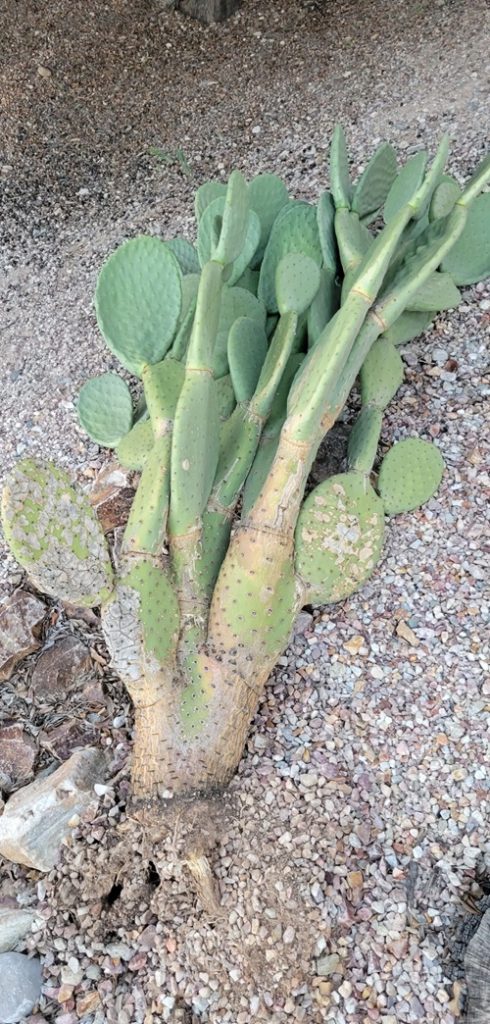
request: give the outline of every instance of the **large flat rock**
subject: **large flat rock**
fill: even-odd
[[[95,783],[103,781],[105,764],[103,753],[93,748],[86,748],[75,753],[52,774],[40,779],[14,793],[7,803],[3,814],[0,818],[0,853],[11,861],[22,864],[40,871],[49,871],[57,861],[63,839],[70,833],[70,820],[82,815],[90,804],[97,799],[94,792]]]
[[[179,0],[178,7],[182,12],[197,19],[209,24],[222,21],[229,17],[238,10],[241,0]]]

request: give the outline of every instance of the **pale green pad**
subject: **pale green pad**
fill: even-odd
[[[408,159],[395,179],[388,194],[384,207],[384,222],[388,224],[399,211],[414,195],[422,183],[427,162],[427,155],[426,151],[420,151]]]
[[[50,463],[27,459],[18,463],[8,476],[2,495],[2,521],[6,539],[17,559],[40,590],[70,603],[91,607],[99,604],[109,598],[113,585],[113,572],[102,528],[86,496],[75,491],[65,473]]]
[[[195,274],[200,274],[200,266],[198,254],[194,246],[187,239],[180,237],[171,240],[167,240],[165,244],[173,253],[177,259],[181,270],[184,275]]]
[[[374,343],[365,360],[360,372],[361,396],[363,405],[374,405],[381,409],[385,408],[393,398],[403,380],[404,374],[404,366],[400,354],[391,342],[382,337]]]
[[[134,498],[124,535],[124,546],[126,551],[147,552],[157,555],[161,553],[165,542],[170,490],[170,461],[171,437],[168,433],[156,438],[153,446],[146,459],[139,484]]]
[[[179,610],[174,586],[162,570],[150,561],[141,561],[137,562],[124,579],[123,584],[131,587],[138,593],[140,601],[140,620],[143,630],[143,642],[145,655],[154,656],[159,667],[169,662],[174,654],[178,637],[179,625]]]
[[[222,218],[225,208],[225,201],[224,197],[218,197],[205,210],[199,224],[197,246],[200,263],[202,267],[210,260],[215,258],[216,246],[215,232],[216,224]],[[229,287],[236,283],[244,273],[253,257],[260,239],[260,222],[254,211],[248,211],[245,225],[242,248],[228,269],[227,283]]]
[[[174,584],[150,558],[141,557],[134,560],[135,564],[118,583],[113,599],[103,606],[101,619],[103,632],[111,658],[112,669],[125,681],[132,686],[132,693],[139,685],[144,686],[146,671],[158,672],[166,665],[171,665],[175,656],[179,627],[179,614]]]
[[[335,224],[340,257],[344,271],[356,269],[365,255],[369,250],[374,240],[373,236],[367,227],[361,223],[357,214],[342,210],[337,213]],[[350,287],[354,283],[351,278]]]
[[[250,217],[247,182],[239,170],[235,170],[231,174],[228,182],[219,235],[216,247],[212,254],[212,259],[226,266],[236,261],[244,248],[248,232],[247,225],[254,220],[253,213]],[[258,222],[258,235],[254,252],[260,237],[260,222]]]
[[[276,292],[276,273],[279,263],[287,253],[294,252],[302,253],[310,257],[320,266],[323,259],[317,223],[316,208],[305,203],[284,208],[275,222],[265,251],[260,274],[258,295],[269,312],[278,312]]]
[[[249,291],[255,296],[257,295],[259,276],[259,270],[253,270],[249,267],[247,267],[241,277],[236,281],[236,285]]]
[[[317,208],[317,223],[321,248],[325,267],[334,273],[337,273],[338,263],[338,257],[337,244],[334,225],[335,219],[335,206],[330,192],[326,191],[321,194]]]
[[[102,268],[97,283],[95,302],[98,324],[108,346],[126,369],[140,376],[144,365],[160,361],[171,345],[181,310],[181,272],[176,257],[159,238],[147,236],[141,236],[123,244],[111,255]]]
[[[247,290],[236,286],[231,288],[224,286],[222,293],[219,321],[213,358],[213,368],[216,379],[228,374],[228,359],[227,352],[229,332],[236,319],[243,316],[251,318],[261,327],[265,327],[266,312],[262,303]]]
[[[220,181],[216,181],[212,180],[205,183],[198,188],[195,195],[195,214],[198,224],[204,212],[212,201],[219,197],[223,197],[226,195],[227,185]]]
[[[78,398],[77,409],[81,425],[92,440],[103,447],[114,448],[131,428],[133,417],[132,401],[129,388],[125,381],[116,374],[108,372],[89,380],[83,385]]]
[[[477,197],[469,208],[466,225],[461,235],[443,262],[442,269],[450,274],[457,285],[468,285],[481,281],[490,275],[490,192],[486,192]]]
[[[236,398],[231,377],[228,373],[215,381],[217,401],[220,421],[226,420],[231,414],[236,404]]]
[[[257,448],[260,435],[260,426],[257,420],[249,417],[246,407],[237,406],[232,415],[223,425],[221,430],[219,459],[213,486],[213,493],[221,506],[226,508],[233,507],[251,467]]]
[[[358,418],[355,423],[351,432],[348,443],[348,460],[349,468],[365,474],[370,474],[375,459],[382,425],[382,410],[376,407],[367,405],[362,408]]]
[[[116,448],[116,455],[120,464],[126,468],[136,471],[141,471],[149,454],[153,448],[154,438],[150,419],[146,419],[136,422],[130,431],[120,442]]]
[[[349,171],[349,164],[344,131],[341,126],[337,124],[332,135],[330,154],[330,179],[331,191],[336,208],[351,208],[353,191]]]
[[[230,331],[228,342],[228,357],[230,373],[237,402],[248,402],[254,393],[267,352],[267,339],[264,328],[248,317],[240,317],[233,325]]]
[[[461,190],[456,180],[448,175],[444,175],[433,193],[429,209],[429,219],[432,221],[446,217],[450,213],[461,194]]]
[[[314,347],[321,333],[340,306],[340,288],[337,281],[336,272],[324,266],[320,272],[320,286],[308,310],[307,319],[308,347]]]
[[[435,311],[425,313],[419,312],[405,312],[383,333],[382,337],[396,346],[400,346],[417,337],[427,328],[436,315]]]
[[[252,261],[253,266],[259,267],[276,217],[288,201],[288,193],[286,187],[280,178],[273,174],[265,173],[257,176],[249,183],[248,190],[250,209],[257,214],[261,227],[259,243]]]
[[[367,218],[375,214],[384,204],[397,173],[397,164],[395,151],[392,146],[386,143],[382,143],[368,162],[355,187],[351,209],[358,214],[360,218]]]
[[[378,490],[387,514],[392,515],[418,508],[431,498],[438,491],[444,471],[444,461],[438,449],[432,444],[417,438],[408,438],[395,444],[385,457],[381,465],[378,480]]]
[[[312,259],[302,253],[290,252],[285,255],[277,266],[276,275],[276,294],[279,313],[283,315],[289,312],[294,312],[300,315],[307,310],[319,289],[320,283],[320,272],[318,264]]]
[[[173,534],[183,534],[195,526],[199,520],[209,497],[217,465],[219,446],[219,422],[215,386],[215,382],[207,372],[187,374],[179,399],[176,412],[172,440],[171,467],[171,495],[170,526]]]
[[[168,358],[152,366],[147,366],[143,372],[143,382],[147,406],[154,432],[157,433],[163,424],[165,430],[167,421],[173,419],[184,380],[185,374],[185,368],[180,362],[172,358]]]
[[[441,311],[458,307],[460,300],[460,294],[450,274],[436,271],[424,282],[407,304],[407,310],[417,312]]]
[[[296,529],[296,570],[304,589],[304,603],[331,603],[345,599],[362,585],[372,572],[381,554],[384,532],[384,515],[383,504],[363,475],[351,472],[334,476],[321,483],[307,498],[300,513]]]

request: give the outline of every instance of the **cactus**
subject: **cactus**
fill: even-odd
[[[324,189],[317,206],[292,199],[275,175],[260,175],[248,185],[241,174],[201,185],[196,194],[197,246],[183,239],[136,238],[117,249],[102,268],[96,290],[96,314],[105,342],[124,368],[139,379],[143,392],[135,411],[127,383],[111,372],[83,386],[77,407],[84,431],[141,475],[113,572],[105,540],[88,502],[56,467],[28,460],[14,469],[2,497],[4,531],[15,555],[39,588],[67,601],[101,606],[103,626],[114,665],[129,689],[136,715],[133,773],[133,798],[157,809],[168,795],[187,797],[224,785],[237,767],[252,718],[272,668],[287,642],[297,611],[306,603],[345,600],[374,570],[382,554],[385,517],[414,509],[431,497],[440,485],[444,466],[439,449],[416,437],[405,438],[390,450],[374,473],[383,414],[404,379],[399,347],[426,329],[435,313],[459,302],[458,286],[490,273],[488,160],[483,163],[463,190],[444,173],[448,142],[444,138],[433,161],[417,152],[398,172],[393,148],[381,145],[356,183],[352,181],[344,133],[337,127],[331,144],[330,191]],[[308,492],[308,476],[320,442],[343,410],[357,379],[362,403],[348,444],[347,469]]]

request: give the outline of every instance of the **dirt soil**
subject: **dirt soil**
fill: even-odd
[[[482,546],[485,534],[485,363],[490,320],[489,283],[465,290],[458,310],[437,318],[434,330],[404,349],[408,380],[386,418],[382,442],[413,434],[437,439],[448,468],[440,493],[424,510],[390,523],[384,563],[363,591],[345,604],[304,619],[270,684],[236,779],[222,804],[223,826],[214,866],[221,890],[224,917],[215,921],[199,909],[169,837],[143,844],[139,827],[126,814],[131,718],[129,702],[105,662],[96,626],[54,614],[47,623],[47,637],[74,631],[93,648],[107,703],[94,728],[107,753],[111,783],[95,818],[81,823],[58,868],[45,877],[0,862],[0,897],[16,896],[40,909],[45,924],[29,937],[28,948],[43,955],[46,981],[41,1008],[31,1023],[149,1024],[167,1021],[248,1024],[253,1021],[353,1024],[455,1024],[463,1006],[462,957],[469,903],[476,921],[488,886],[488,655]],[[86,377],[117,366],[97,332],[91,299],[101,261],[121,240],[142,232],[193,237],[192,193],[201,182],[240,167],[247,175],[275,170],[298,198],[315,199],[328,183],[326,157],[332,126],[341,120],[346,130],[356,171],[383,137],[407,155],[448,131],[453,141],[451,169],[462,180],[484,154],[490,120],[487,0],[350,0],[346,2],[245,0],[239,14],[220,26],[204,27],[155,0],[51,0],[5,0],[0,9],[0,249],[2,438],[0,476],[25,453],[54,458],[86,485],[108,458],[78,428],[73,403]],[[29,690],[34,654],[1,693],[1,718],[22,721],[36,737],[47,725]],[[7,590],[19,582],[18,567],[7,553],[1,571]],[[396,631],[405,622],[416,639],[410,642]]]

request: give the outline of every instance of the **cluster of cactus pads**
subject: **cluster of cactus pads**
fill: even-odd
[[[316,205],[291,199],[283,182],[272,174],[260,174],[249,183],[235,170],[226,184],[212,180],[198,187],[195,202],[197,241],[140,236],[121,245],[106,261],[98,280],[95,303],[100,332],[127,374],[106,373],[85,383],[78,400],[79,422],[96,443],[114,450],[118,461],[141,475],[121,545],[111,552],[87,496],[76,492],[65,474],[50,464],[24,459],[12,472],[3,495],[3,524],[14,554],[40,589],[77,605],[101,606],[102,623],[114,666],[135,702],[134,794],[142,800],[199,792],[226,782],[238,764],[252,717],[269,673],[287,643],[296,614],[304,604],[336,602],[350,596],[372,572],[382,551],[385,516],[414,509],[435,494],[444,466],[437,447],[413,436],[394,444],[373,476],[384,410],[402,384],[404,372],[398,347],[423,331],[438,312],[458,305],[458,287],[490,274],[490,159],[486,159],[464,188],[444,172],[449,146],[444,138],[432,162],[419,151],[399,169],[393,147],[381,144],[353,186],[343,132],[336,128],[331,146],[330,185]],[[358,378],[362,405],[348,444],[347,468],[307,493],[308,475],[320,443],[339,416]]]

